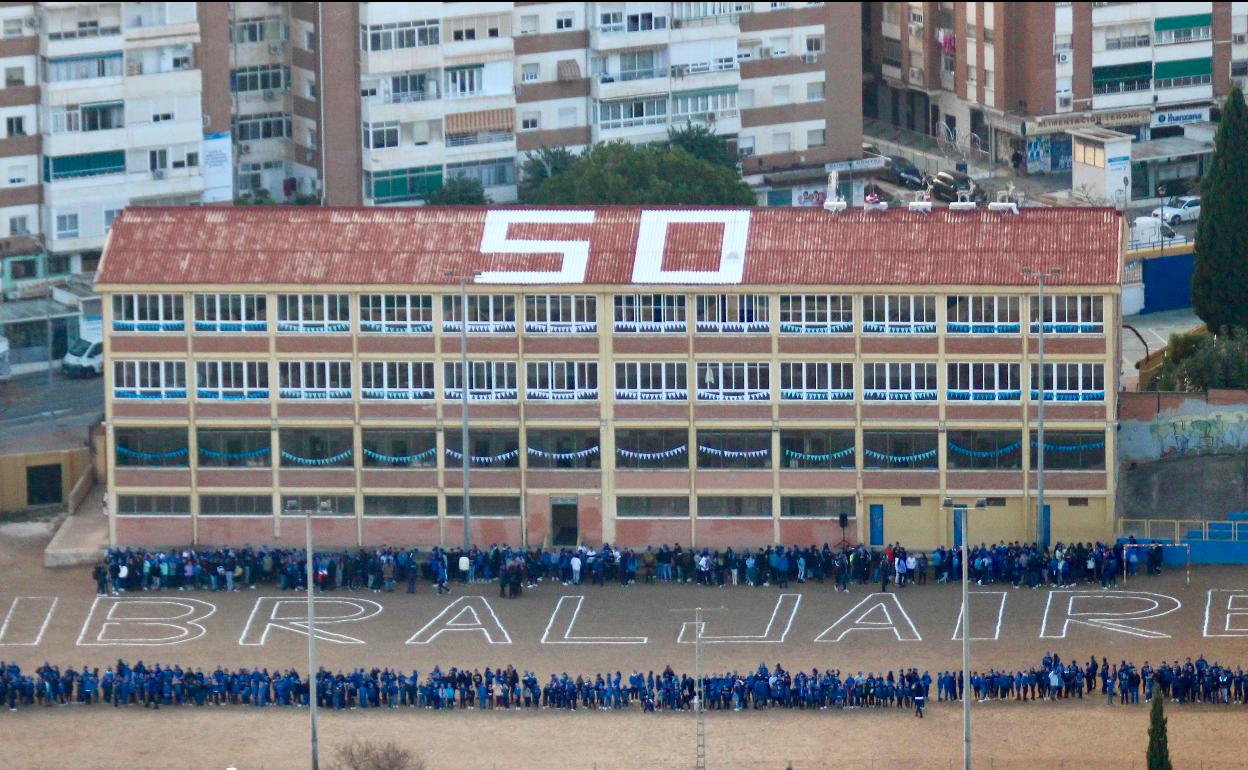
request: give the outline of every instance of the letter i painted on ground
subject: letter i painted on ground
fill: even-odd
[[[511,644],[511,638],[501,623],[488,601],[483,596],[461,596],[452,601],[411,637],[407,640],[406,644],[429,644],[445,633],[458,632],[481,633],[490,644]]]
[[[892,633],[897,641],[908,642],[923,640],[911,619],[905,611],[896,595],[889,593],[874,593],[867,596],[816,637],[815,642],[839,642],[852,632],[875,631],[886,631]]]
[[[580,611],[585,597],[580,595],[561,596],[552,614],[541,639],[541,644],[646,644],[649,639],[644,636],[608,636],[576,635],[574,627],[578,621]]]
[[[971,640],[999,640],[1007,594],[1003,591],[975,591],[968,594],[968,600],[971,606]],[[965,610],[960,606],[952,637],[952,640],[958,641],[962,640],[962,627]]]
[[[58,599],[54,597],[15,597],[0,622],[0,646],[35,646],[39,644],[57,606]]]
[[[777,599],[767,624],[760,634],[715,635],[706,633],[706,621],[703,621],[701,629],[697,629],[695,622],[689,621],[682,624],[678,640],[679,644],[694,644],[699,634],[703,644],[730,643],[747,643],[760,644],[781,643],[785,641],[801,601],[801,594],[781,594]],[[723,612],[716,615],[722,616]]]

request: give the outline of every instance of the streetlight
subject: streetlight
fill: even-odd
[[[1024,267],[1022,271],[1024,277],[1036,279],[1038,288],[1037,298],[1038,302],[1037,315],[1038,337],[1038,362],[1039,378],[1036,384],[1038,397],[1037,418],[1038,427],[1037,436],[1037,498],[1036,521],[1036,540],[1047,547],[1047,537],[1042,536],[1040,521],[1045,512],[1044,495],[1045,425],[1044,421],[1047,374],[1044,361],[1045,321],[1045,298],[1044,291],[1047,278],[1059,276],[1061,272],[1059,268],[1052,268],[1046,271],[1035,271],[1029,267]]]
[[[307,613],[309,686],[309,703],[311,755],[311,770],[319,770],[319,753],[317,711],[317,689],[315,647],[314,573],[312,533],[312,517],[314,509],[327,514],[330,508],[329,501],[316,496],[316,506],[301,510],[305,518],[305,536]],[[298,498],[292,498],[287,500],[287,512],[293,514],[300,512]]]
[[[471,549],[471,530],[469,453],[469,382],[470,378],[468,353],[467,306],[466,284],[481,274],[479,270],[467,275],[458,275],[451,271],[445,271],[445,277],[459,280],[460,296],[461,392],[461,457],[462,479],[463,545],[465,554]]]
[[[963,634],[962,647],[962,671],[963,691],[962,700],[964,728],[963,733],[963,758],[964,770],[972,769],[970,696],[970,623],[969,592],[969,563],[968,514],[963,505],[960,530],[961,543],[962,583],[961,591],[962,597],[962,609],[961,626]],[[987,498],[978,498],[975,502],[975,510],[984,510],[987,506]],[[955,509],[952,498],[943,498],[942,508]]]

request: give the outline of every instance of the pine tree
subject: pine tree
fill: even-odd
[[[1236,86],[1226,99],[1215,141],[1215,153],[1201,184],[1201,211],[1196,233],[1196,260],[1192,286],[1193,308],[1212,333],[1218,333],[1225,327],[1248,326],[1248,230],[1243,226],[1248,220],[1248,129],[1248,112],[1242,91]]]
[[[1147,764],[1147,770],[1173,770],[1168,748],[1167,721],[1163,712],[1163,698],[1159,695],[1152,700],[1149,732],[1149,741],[1146,760]]]

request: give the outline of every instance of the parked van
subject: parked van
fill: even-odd
[[[102,374],[103,362],[103,345],[101,336],[88,335],[79,338],[71,343],[66,354],[63,359],[63,373],[68,376],[78,376],[89,377]]]

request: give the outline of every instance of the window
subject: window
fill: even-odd
[[[602,129],[615,129],[649,125],[666,125],[668,110],[668,97],[659,97],[610,102],[598,102],[597,109],[598,123]]]
[[[360,296],[360,328],[362,332],[403,333],[431,333],[433,328],[432,304],[433,300],[432,295],[406,294],[366,294]]]
[[[1159,77],[1154,80],[1154,88],[1159,90],[1164,89],[1180,88],[1201,85],[1206,85],[1211,83],[1211,73],[1206,72],[1202,74],[1164,78]]]
[[[538,32],[539,28],[539,16],[535,15],[525,15],[520,17],[518,34],[533,34]]]
[[[70,239],[79,237],[79,217],[77,213],[56,214],[56,237],[59,239]]]
[[[281,399],[347,400],[351,399],[351,365],[349,361],[280,361],[278,365],[280,392]]]
[[[363,141],[365,149],[376,149],[395,148],[399,146],[399,123],[395,121],[376,123],[363,123],[362,128]]]
[[[807,148],[816,148],[823,147],[825,143],[825,129],[811,129],[807,131]]]
[[[617,400],[686,400],[688,396],[687,375],[687,364],[683,362],[616,362],[615,367],[616,388],[615,395]]]
[[[1072,36],[1071,34],[1056,34],[1054,37],[1054,52],[1069,51],[1073,49]]]
[[[776,105],[784,105],[790,103],[791,99],[790,86],[786,84],[784,85],[777,85],[772,87],[772,102]]]
[[[685,117],[691,120],[712,120],[717,116],[732,116],[737,114],[738,100],[738,91],[731,89],[695,92],[673,93],[671,111],[674,116]]]
[[[114,398],[123,399],[185,399],[187,395],[186,376],[186,365],[184,361],[118,360],[114,362]]]
[[[353,467],[353,437],[351,428],[336,429],[326,428],[282,428],[279,434],[279,442],[281,458],[281,467]],[[314,503],[309,509],[317,510]]]
[[[363,467],[394,468],[436,468],[438,464],[436,431],[432,430],[402,429],[389,430],[371,429],[362,429],[361,434],[361,444],[363,452]]]
[[[354,516],[354,496],[301,495],[282,498],[282,514],[303,517],[308,512],[322,516]]]
[[[836,430],[783,430],[780,437],[781,447],[780,467],[787,469],[854,469],[856,460],[854,429],[838,429]]]
[[[1104,365],[1099,363],[1055,363],[1045,362],[1046,376],[1043,385],[1045,401],[1103,401],[1105,397]],[[1031,367],[1031,400],[1038,400],[1039,396],[1038,388],[1041,384],[1039,363],[1033,363]]]
[[[790,148],[791,134],[788,132],[778,132],[772,134],[772,152],[787,152]]]
[[[596,316],[596,297],[592,295],[525,295],[525,329],[527,333],[593,333],[597,331]]]
[[[278,305],[277,329],[283,332],[350,332],[350,306],[348,294],[282,294],[277,297]]]
[[[540,77],[540,64],[536,63],[522,64],[522,82],[526,83],[539,81]]]
[[[697,362],[697,398],[701,401],[764,401],[770,399],[770,371],[769,364],[765,362],[741,362]]]
[[[948,470],[1022,470],[1022,447],[1021,436],[1018,431],[980,430],[949,430],[946,435],[947,465]]]
[[[11,137],[26,136],[25,124],[23,116],[14,116],[6,118],[6,136]]]
[[[1050,295],[1044,298],[1044,332],[1062,334],[1102,334],[1104,330],[1104,313],[1103,296]],[[1040,332],[1037,315],[1038,300],[1033,299],[1031,303],[1031,333],[1036,335]]]
[[[168,149],[149,150],[149,170],[156,171],[167,169],[169,166]]]
[[[577,125],[577,111],[575,107],[560,107],[558,111],[558,119],[559,127],[563,128],[572,127]]]
[[[527,361],[526,366],[526,384],[525,397],[529,400],[554,401],[593,400],[598,399],[598,363],[594,361]]]
[[[405,168],[387,171],[365,172],[365,190],[371,193],[371,201],[376,204],[423,200],[428,194],[442,186],[444,168],[440,165]]]
[[[231,25],[230,34],[230,42],[237,43],[253,43],[269,41],[281,41],[287,39],[287,30],[280,17],[273,16],[236,19]]]
[[[701,470],[710,469],[771,469],[771,432],[767,430],[699,430],[697,434],[697,468]]]
[[[926,431],[884,431],[871,430],[863,432],[863,468],[868,469],[911,469],[934,470],[938,468],[938,434],[936,430]]]
[[[50,82],[63,82],[110,77],[119,77],[124,74],[123,57],[120,52],[113,53],[78,56],[60,59],[47,59],[46,64],[46,79]]]
[[[674,518],[688,519],[690,515],[689,500],[688,496],[616,496],[616,513],[617,517]]]
[[[185,327],[183,296],[176,294],[113,294],[113,331],[183,331]]]
[[[484,87],[484,69],[483,65],[466,67],[450,68],[446,69],[446,98],[460,98],[474,96],[483,93]]]
[[[273,516],[272,498],[267,495],[214,495],[200,494],[199,499],[199,516]]]
[[[20,185],[28,183],[28,167],[22,164],[8,167],[7,177],[9,185]]]
[[[1044,464],[1046,470],[1105,470],[1105,435],[1101,432],[1064,431],[1048,429],[1045,433],[1044,452]],[[1039,453],[1038,436],[1034,430],[1030,438],[1031,453],[1030,458],[1030,466],[1032,470],[1037,470]]]
[[[728,497],[724,496],[705,496],[699,495],[697,499],[698,506],[697,510],[699,518],[733,517],[766,518],[771,518],[771,497],[767,496]]]
[[[9,67],[5,68],[5,88],[21,87],[26,85],[26,81],[25,68],[20,67]]]
[[[378,25],[361,26],[361,48],[370,51],[380,51],[436,45],[440,44],[440,29],[438,20],[430,19]]]
[[[849,362],[803,361],[780,362],[780,396],[782,400],[803,400],[812,401],[835,400],[852,400],[854,392],[853,373],[853,364]]]
[[[504,429],[485,429],[477,428],[470,432],[470,466],[490,468],[519,468],[519,444],[517,431]],[[457,427],[444,430],[444,444],[447,457],[446,468],[461,468],[463,459],[461,430]]]
[[[70,257],[67,255],[47,255],[45,263],[45,271],[47,275],[52,276],[68,274],[70,271]]]
[[[9,262],[9,273],[12,279],[18,280],[38,278],[38,259],[32,258],[13,260]]]
[[[1148,47],[1152,44],[1149,32],[1149,25],[1143,24],[1133,24],[1129,25],[1123,25],[1107,28],[1105,32],[1105,49],[1109,51]]]
[[[239,467],[270,468],[272,463],[271,436],[269,429],[199,429],[197,433],[198,452],[199,456],[197,462],[200,467]]]
[[[449,39],[456,42],[499,38],[510,35],[510,14],[506,15],[492,15],[469,17],[452,18],[445,21]]]
[[[855,519],[855,500],[853,496],[820,497],[808,496],[781,496],[781,517],[816,517],[837,519],[840,515],[844,515],[851,519]]]
[[[936,332],[935,297],[930,295],[865,295],[863,299],[863,331],[867,333],[908,333],[931,334]]]
[[[447,178],[463,177],[476,180],[485,188],[515,184],[515,157],[504,157],[479,161],[460,163],[447,163],[446,168]],[[498,136],[494,133],[481,135]]]
[[[916,401],[926,401],[935,400],[937,395],[937,367],[936,363],[884,362],[863,363],[863,400]]]
[[[809,55],[816,55],[824,52],[824,35],[810,35],[805,38],[805,53]]]
[[[520,515],[520,508],[521,502],[519,497],[494,495],[486,496],[471,495],[469,502],[471,513],[474,518],[487,518],[516,517]],[[446,517],[462,517],[463,500],[462,495],[446,495]]]
[[[540,113],[524,113],[521,117],[521,130],[537,130],[540,126]]]
[[[122,209],[105,209],[104,214],[104,219],[105,233],[111,232],[112,227],[117,217],[122,213]]]
[[[10,217],[9,222],[9,235],[14,236],[29,235],[30,233],[28,221],[28,217],[24,215],[18,216]]]
[[[532,469],[595,469],[600,467],[600,438],[597,430],[539,430],[529,429],[526,434],[527,443],[528,467]]]
[[[126,170],[126,151],[118,150],[57,157],[43,156],[44,181],[52,181],[112,174],[123,174]]]
[[[368,517],[437,517],[438,500],[436,496],[391,495],[365,495],[363,502],[363,516]]]
[[[3,32],[5,38],[19,37],[23,35],[23,20],[19,18],[14,19],[5,19]]]
[[[263,332],[267,330],[267,298],[262,294],[198,294],[194,296],[195,314],[195,330],[202,332]]]
[[[806,101],[823,101],[825,98],[825,81],[816,81],[814,82],[808,82],[806,86]]]
[[[615,332],[634,333],[684,333],[686,329],[686,299],[684,295],[666,294],[648,294],[646,295],[615,295],[614,300],[614,328]]]
[[[966,73],[966,82],[968,87],[973,87],[976,85],[978,78],[978,71],[976,66],[967,64]]]
[[[557,31],[569,30],[573,28],[574,22],[574,15],[570,12],[561,12],[557,14],[555,26]]]
[[[616,468],[624,469],[687,469],[689,464],[688,453],[688,431],[683,429],[617,429],[615,433],[616,454]]]
[[[661,30],[667,28],[667,17],[663,15],[656,15],[650,12],[626,14],[620,11],[601,12],[600,17],[601,31],[607,33],[648,31],[653,30]]]
[[[951,401],[1016,401],[1020,399],[1022,389],[1019,363],[983,363],[949,362],[947,366],[947,398]]]
[[[283,113],[266,113],[237,117],[233,119],[234,137],[239,141],[250,141],[273,138],[288,138],[292,136],[290,116]],[[368,133],[366,128],[365,132],[366,142]]]
[[[197,361],[196,366],[196,398],[203,399],[236,400],[265,399],[269,398],[269,370],[267,361]]]
[[[853,333],[853,315],[852,298],[848,295],[781,295],[779,299],[779,325],[781,333],[804,334]]]
[[[188,463],[188,437],[185,428],[125,428],[117,427],[114,432],[115,459],[118,467],[186,467]]]
[[[515,400],[518,394],[516,365],[515,361],[469,361],[470,378],[468,383],[469,399],[474,400]],[[444,373],[445,377],[444,398],[449,400],[462,398],[462,362],[444,362]]]
[[[1178,44],[1210,40],[1212,36],[1212,30],[1210,25],[1179,29],[1157,30],[1154,36],[1154,45],[1161,45]]]
[[[765,295],[698,295],[697,300],[697,331],[702,332],[739,333],[745,332],[762,333],[769,331],[769,297]]]
[[[190,512],[190,500],[189,496],[163,495],[118,495],[116,511],[118,516],[188,516]]]
[[[430,361],[361,361],[361,397],[366,400],[432,400],[436,393],[434,378],[434,363]]]
[[[239,68],[231,71],[231,91],[241,93],[260,91],[277,91],[284,90],[288,87],[290,80],[288,68],[280,64],[266,64]]]
[[[1017,334],[1020,330],[1020,298],[1016,296],[998,296],[963,295],[946,297],[947,313],[947,323],[946,332],[954,334]]]
[[[468,307],[467,320],[467,329],[468,333],[514,333],[516,329],[515,296],[510,295],[493,295],[469,294],[467,298]],[[443,300],[443,315],[442,328],[444,332],[460,331],[463,316],[460,305],[460,295],[444,295]]]

